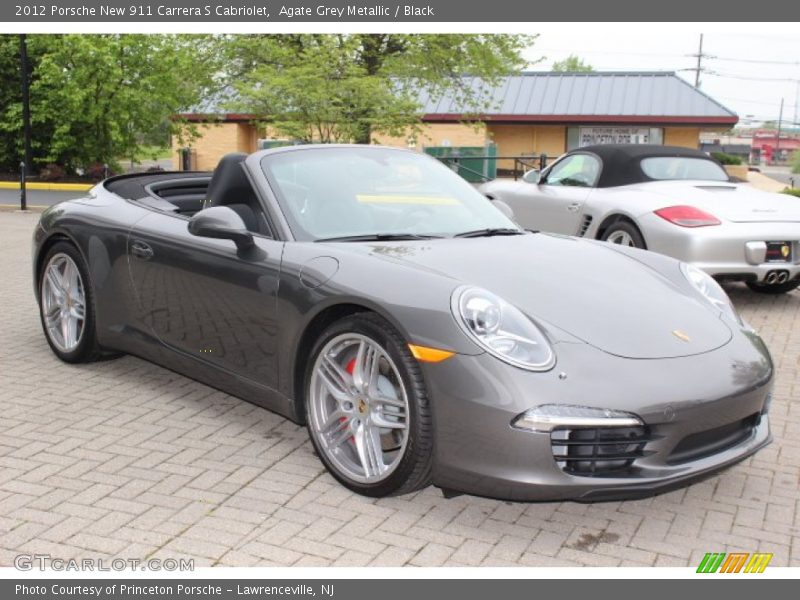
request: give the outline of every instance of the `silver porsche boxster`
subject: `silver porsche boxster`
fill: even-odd
[[[720,279],[745,281],[752,291],[770,294],[789,292],[800,286],[800,200],[791,196],[761,191],[747,184],[732,182],[721,165],[703,152],[684,148],[650,145],[601,145],[581,148],[568,153],[542,172],[530,171],[521,181],[497,180],[481,185],[481,191],[490,198],[504,201],[513,211],[515,220],[524,227],[607,241],[616,244],[652,250],[685,261]]]
[[[372,146],[318,146],[292,147],[225,156],[213,173],[150,173],[113,177],[96,186],[86,197],[56,205],[43,213],[34,238],[33,281],[46,340],[58,358],[74,364],[123,353],[136,355],[306,424],[316,452],[333,477],[357,493],[373,496],[407,493],[433,483],[444,490],[519,500],[573,499],[588,501],[653,494],[707,476],[756,452],[770,441],[768,414],[774,367],[763,341],[738,315],[720,286],[700,269],[662,255],[624,246],[522,230],[470,185],[434,159],[415,152]]]

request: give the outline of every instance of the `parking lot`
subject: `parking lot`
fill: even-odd
[[[778,369],[771,414],[774,443],[749,460],[694,486],[644,500],[592,504],[564,503],[514,503],[464,496],[446,500],[435,487],[401,498],[374,500],[353,495],[328,476],[313,453],[305,429],[250,404],[133,357],[79,366],[63,365],[52,355],[41,331],[31,285],[30,239],[39,214],[3,211],[0,217],[0,565],[9,566],[17,554],[46,553],[54,557],[195,558],[195,565],[268,566],[382,565],[449,566],[696,566],[706,552],[774,552],[772,566],[800,566],[800,291],[776,298],[755,295],[739,284],[728,289],[739,310],[767,341]]]

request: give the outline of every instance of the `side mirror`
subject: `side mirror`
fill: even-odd
[[[541,172],[537,169],[533,169],[528,171],[522,176],[522,180],[526,182],[526,183],[537,184],[539,183],[541,178]]]
[[[190,218],[187,230],[194,236],[221,239],[228,239],[234,241],[239,250],[248,250],[254,246],[253,236],[247,229],[243,219],[233,210],[225,206],[215,206],[201,210]]]
[[[501,200],[492,200],[492,204],[498,209],[507,217],[513,221],[514,219],[514,213],[512,209],[508,204]]]

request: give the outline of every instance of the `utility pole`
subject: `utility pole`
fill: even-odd
[[[697,55],[697,61],[695,83],[695,88],[700,88],[700,76],[702,69],[701,65],[703,56],[703,35],[701,32],[699,42],[699,47]]]
[[[25,183],[27,175],[30,171],[32,166],[31,135],[30,101],[29,94],[29,68],[27,52],[26,34],[19,34],[20,56],[21,83],[22,93],[22,107],[24,146],[24,166],[22,167],[21,182],[21,196],[20,198],[21,210],[26,210],[26,188]]]
[[[781,98],[779,116],[777,130],[777,134],[775,150],[774,156],[775,156],[774,160],[776,163],[779,158],[780,154],[780,141],[782,130],[782,123],[784,103],[784,98]]]

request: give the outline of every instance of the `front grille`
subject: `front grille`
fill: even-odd
[[[583,237],[586,233],[590,226],[592,222],[593,218],[591,215],[584,215],[578,234],[578,237]]]
[[[646,444],[654,438],[645,425],[635,427],[614,427],[592,428],[559,429],[551,432],[551,446],[554,458],[561,469],[565,472],[572,475],[595,477],[610,476],[625,476],[635,473],[635,460],[653,453],[646,449]]]
[[[716,428],[692,434],[682,439],[675,447],[667,458],[667,465],[680,464],[712,455],[737,445],[751,437],[755,428],[760,422],[761,413],[755,413],[747,418]]]

